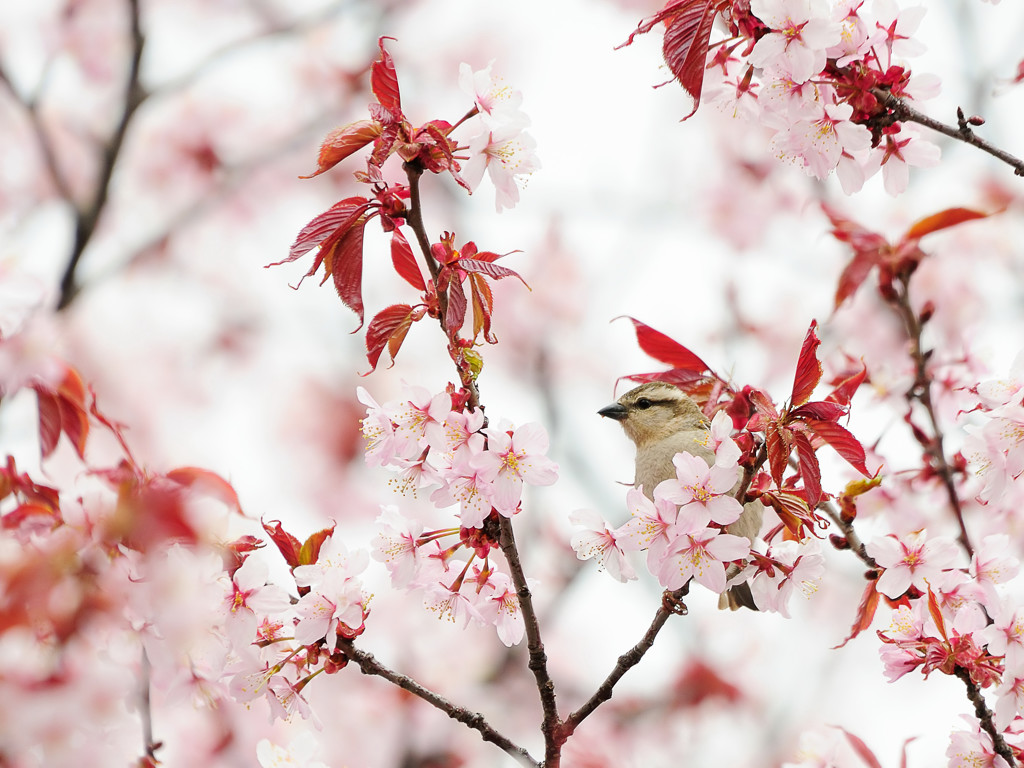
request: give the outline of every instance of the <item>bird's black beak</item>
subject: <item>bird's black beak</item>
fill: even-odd
[[[627,409],[622,405],[616,402],[604,407],[598,411],[599,415],[613,419],[618,421],[622,421],[626,419],[628,415]]]

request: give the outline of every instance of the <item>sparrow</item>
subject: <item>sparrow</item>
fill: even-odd
[[[677,453],[685,451],[702,459],[711,467],[715,462],[715,453],[710,447],[710,423],[698,405],[679,388],[665,382],[649,382],[630,390],[613,403],[599,410],[599,415],[618,421],[636,449],[634,486],[641,489],[645,496],[652,499],[655,487],[664,480],[676,477],[676,468],[672,460]],[[760,501],[755,500],[745,504],[741,516],[725,528],[728,533],[746,538],[752,543],[760,530],[764,508]],[[757,610],[748,585],[743,583],[733,586],[721,596],[719,607],[735,610],[741,606]]]

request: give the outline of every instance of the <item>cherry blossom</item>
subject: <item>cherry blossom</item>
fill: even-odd
[[[494,624],[500,641],[508,648],[522,642],[525,632],[525,624],[520,608],[518,596],[510,577],[504,572],[496,571],[491,573],[481,593],[485,599],[478,606],[485,621]]]
[[[632,517],[618,528],[615,534],[616,540],[623,551],[647,550],[647,566],[654,573],[671,539],[668,531],[675,525],[678,515],[678,508],[676,504],[666,499],[656,490],[653,501],[647,498],[641,490],[634,488],[627,492],[626,503]]]
[[[769,610],[777,612],[786,618],[790,617],[788,605],[793,594],[798,591],[806,598],[810,598],[817,590],[825,570],[825,561],[816,542],[803,544],[793,541],[782,541],[772,545],[768,555],[781,566],[774,569],[774,573],[770,574],[764,570],[758,571],[749,582],[755,602],[760,610]]]
[[[234,573],[231,580],[231,590],[226,597],[226,605],[228,612],[226,627],[232,638],[234,647],[240,647],[255,640],[259,621],[268,614],[283,614],[290,610],[290,600],[284,589],[277,585],[268,583],[269,568],[263,560],[250,555]]]
[[[371,556],[375,559],[384,563],[390,573],[392,585],[398,588],[405,588],[415,579],[418,569],[420,557],[420,549],[417,541],[423,529],[423,525],[418,521],[403,516],[395,505],[381,506],[381,511],[376,520],[377,534],[374,540]]]
[[[725,563],[742,559],[749,554],[750,544],[746,538],[722,533],[720,529],[702,528],[679,534],[671,543],[663,556],[657,575],[660,583],[667,589],[673,590],[681,588],[691,577],[713,592],[720,593],[726,589],[726,570]]]
[[[306,731],[295,736],[289,743],[287,748],[276,745],[268,739],[262,739],[256,746],[256,755],[261,768],[327,768],[327,764],[313,759],[319,750],[317,741],[311,732]]]
[[[867,552],[884,570],[877,583],[878,591],[894,599],[898,598],[912,586],[926,593],[929,579],[937,580],[945,569],[951,567],[957,558],[958,552],[956,545],[952,540],[937,537],[929,540],[925,531],[908,533],[902,537],[890,536],[874,539],[867,544]]]
[[[728,495],[739,475],[739,468],[733,463],[730,467],[716,464],[709,467],[702,458],[683,452],[673,457],[677,478],[663,481],[654,491],[665,499],[681,505],[679,524],[683,526],[702,527],[710,522],[724,525],[734,522],[742,512],[742,505],[734,498]]]
[[[458,84],[461,89],[472,97],[482,119],[489,129],[521,129],[529,125],[530,120],[519,108],[522,101],[522,94],[492,77],[491,70],[494,62],[492,60],[485,69],[475,71],[466,63],[460,64]]]
[[[750,0],[751,11],[773,30],[758,40],[749,56],[750,63],[763,68],[772,74],[779,73],[789,77],[799,83],[805,82],[824,67],[826,60],[826,49],[837,44],[841,38],[842,30],[839,24],[829,18],[828,7],[822,0]]]
[[[486,130],[469,140],[470,156],[463,169],[463,178],[475,192],[486,171],[496,190],[496,211],[514,207],[519,201],[518,178],[528,176],[541,167],[540,160],[535,153],[536,143],[530,135],[516,128],[507,126],[496,130]]]
[[[486,430],[489,440],[488,449],[473,457],[470,465],[479,470],[481,479],[492,484],[491,500],[494,506],[503,516],[510,517],[515,513],[519,505],[524,482],[541,486],[553,484],[557,478],[558,465],[545,456],[548,446],[548,437],[543,427],[535,423],[528,423],[514,429],[490,427]]]
[[[611,529],[599,514],[594,510],[580,509],[570,514],[570,522],[576,525],[583,526],[583,530],[575,532],[571,539],[571,545],[580,560],[595,558],[612,577],[621,582],[637,579],[635,571],[627,558],[620,538],[625,538],[622,529],[617,530]]]
[[[305,645],[326,637],[329,645],[333,644],[341,623],[353,629],[362,626],[366,600],[361,583],[356,577],[365,569],[368,562],[368,553],[363,549],[350,554],[339,535],[332,535],[322,544],[317,564],[297,566],[293,571],[297,585],[310,587],[310,591],[300,598],[295,607],[300,619],[295,629],[295,638],[298,643]]]
[[[904,126],[899,134],[885,136],[883,141],[874,149],[869,157],[868,164],[871,169],[881,168],[886,192],[894,197],[906,190],[909,179],[909,166],[932,167],[939,162],[941,153],[938,146],[920,137],[914,128]],[[875,171],[871,170],[869,175]]]

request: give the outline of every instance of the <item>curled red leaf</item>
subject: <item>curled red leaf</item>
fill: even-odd
[[[371,66],[371,89],[379,104],[391,110],[401,111],[401,101],[396,69],[392,57],[385,48],[384,41],[395,38],[383,36],[378,39],[378,45],[381,57]]]
[[[797,364],[791,398],[792,407],[797,407],[807,402],[821,378],[823,373],[821,365],[816,354],[820,341],[816,333],[817,321],[813,319],[804,340]]]
[[[320,175],[368,144],[381,134],[382,129],[379,123],[371,120],[361,120],[333,130],[325,138],[320,147],[317,169],[309,175],[300,176],[301,179],[308,179]]]
[[[710,367],[694,353],[665,334],[631,317],[625,316],[633,323],[639,346],[647,354],[657,360],[675,368],[693,372],[699,374],[710,372]]]

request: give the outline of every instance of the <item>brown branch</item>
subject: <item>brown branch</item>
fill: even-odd
[[[128,128],[136,111],[148,95],[140,84],[140,66],[145,40],[141,29],[139,0],[128,0],[131,48],[129,70],[125,85],[123,110],[113,132],[104,146],[93,199],[77,208],[74,239],[71,254],[60,283],[60,295],[57,307],[58,311],[67,307],[78,293],[75,273],[86,248],[95,231],[108,199],[113,172],[121,151]]]
[[[958,127],[945,124],[919,112],[904,101],[887,90],[873,87],[870,92],[889,110],[897,121],[917,123],[941,134],[978,148],[990,154],[1013,168],[1015,175],[1024,176],[1024,161],[1002,150],[977,136],[970,126],[970,120],[964,118],[962,110],[958,110]]]
[[[924,350],[922,340],[923,323],[911,306],[909,294],[909,277],[901,277],[894,284],[894,291],[885,298],[901,319],[911,344],[910,354],[915,366],[915,380],[911,388],[906,394],[907,401],[916,401],[921,404],[928,416],[932,431],[930,438],[922,444],[931,460],[932,467],[942,482],[952,511],[959,527],[959,542],[970,558],[974,554],[964,520],[962,507],[954,480],[954,472],[945,455],[943,431],[940,427],[932,399],[932,378],[927,366],[931,352]]]
[[[378,676],[425,701],[444,713],[449,717],[479,732],[483,740],[495,745],[524,765],[534,768],[540,768],[540,764],[531,757],[528,752],[494,729],[480,713],[473,712],[457,705],[425,687],[409,677],[396,672],[378,662],[372,654],[356,648],[351,640],[338,639],[338,648],[361,669],[363,674]]]
[[[143,734],[144,755],[155,763],[157,750],[161,744],[154,741],[153,732],[151,698],[150,690],[151,682],[151,664],[144,646],[141,652],[141,662],[139,692],[139,700],[140,716]]]
[[[993,722],[991,713],[983,697],[979,688],[972,679],[968,670],[958,666],[955,670],[954,675],[963,681],[967,689],[968,696],[975,709],[975,714],[979,721],[982,728],[992,739],[994,751],[1005,760],[1009,768],[1016,768],[1017,762],[1014,757],[1013,752]]]
[[[543,717],[542,728],[545,738],[545,768],[555,768],[559,765],[561,745],[565,740],[556,738],[561,726],[558,716],[555,699],[555,688],[547,667],[547,659],[532,598],[516,545],[511,519],[500,516],[500,547],[508,563],[511,576],[516,588],[520,610],[523,616],[529,654],[529,668],[534,675],[541,701]]]
[[[637,665],[654,644],[656,638],[671,616],[676,612],[670,606],[679,604],[688,591],[689,582],[682,588],[665,594],[662,603],[640,641],[625,653],[619,656],[614,667],[592,696],[585,703],[566,718],[560,729],[560,737],[563,742],[571,735],[580,724],[602,704],[612,698],[613,690],[618,681],[633,667]]]

